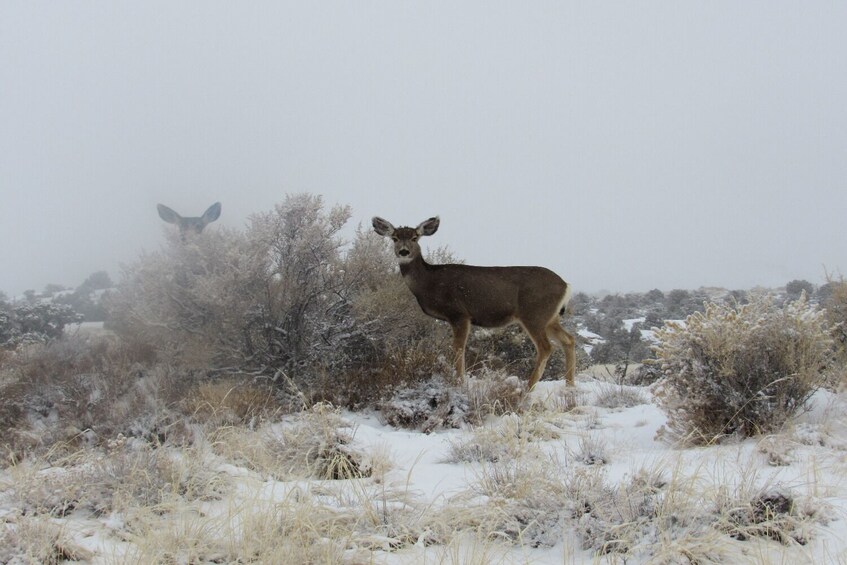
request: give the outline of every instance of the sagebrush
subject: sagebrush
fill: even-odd
[[[655,333],[660,343],[656,348],[657,360],[665,376],[655,393],[668,416],[667,430],[673,436],[697,443],[707,443],[729,435],[744,437],[776,431],[805,404],[806,400],[823,384],[823,370],[831,359],[831,329],[824,312],[803,297],[780,306],[769,296],[753,298],[748,304],[706,304],[705,311],[692,314],[682,323],[669,322]]]

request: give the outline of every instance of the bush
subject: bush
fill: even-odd
[[[759,297],[744,305],[707,304],[704,312],[690,315],[683,324],[669,322],[655,334],[660,344],[656,346],[657,360],[666,376],[655,394],[668,415],[667,431],[678,437],[686,437],[696,443],[707,443],[729,434],[745,437],[777,430],[796,412],[822,383],[822,371],[830,356],[830,328],[822,311],[807,302],[805,297],[780,307],[769,297]]]
[[[74,311],[70,306],[43,302],[34,302],[14,305],[0,308],[0,347],[14,348],[22,344],[31,343],[44,343],[61,337],[67,324],[78,323],[83,320],[83,316]]]
[[[21,348],[0,367],[0,424],[6,432],[0,440],[0,465],[49,452],[56,458],[85,444],[99,445],[120,433],[158,443],[173,438],[185,431],[182,415],[175,411],[197,380],[194,375],[162,365],[151,367],[154,357],[149,348],[139,348],[111,337],[87,339],[77,336]]]
[[[174,233],[160,251],[145,254],[125,269],[116,290],[109,294],[110,325],[122,339],[152,346],[161,360],[181,370],[212,376],[262,377],[296,391],[306,405],[323,401],[356,409],[389,398],[399,386],[412,386],[439,373],[450,356],[450,326],[424,315],[399,273],[389,242],[368,230],[358,229],[351,243],[339,235],[352,214],[348,206],[325,207],[321,196],[300,194],[289,196],[271,212],[253,215],[245,231],[219,229],[184,242]],[[511,366],[515,361],[529,364],[535,355],[531,341],[517,328],[471,340],[468,356],[469,364],[484,367]],[[433,263],[457,262],[443,247],[430,254]],[[558,377],[564,371],[558,356],[547,365]]]
[[[841,386],[847,385],[847,281],[842,277],[836,279],[828,275],[827,290],[821,302],[822,307],[826,309],[827,320],[832,326],[832,333],[835,345],[835,360],[834,369],[836,384],[840,381]]]
[[[459,428],[465,420],[468,412],[468,399],[461,389],[449,385],[439,376],[428,381],[420,382],[407,388],[398,389],[393,397],[379,404],[382,422],[396,427],[419,430],[428,433],[439,427]]]
[[[109,301],[112,326],[121,337],[152,344],[164,359],[181,366],[209,372],[260,375],[295,384],[309,396],[330,397],[323,390],[341,390],[346,375],[355,374],[362,382],[377,374],[398,361],[394,353],[408,351],[411,343],[425,342],[434,334],[435,322],[423,316],[396,271],[396,263],[385,241],[371,232],[359,230],[351,246],[338,235],[352,213],[348,206],[325,207],[321,196],[300,194],[289,196],[271,212],[254,215],[246,231],[219,229],[183,243],[175,234],[159,252],[142,255],[138,261],[125,269],[122,279]],[[378,386],[363,395],[351,394],[342,401],[357,404],[381,393]],[[282,373],[291,379],[278,379]]]
[[[123,336],[138,338],[154,344],[178,363],[201,368],[232,368],[270,376],[280,369],[291,375],[307,373],[317,364],[335,362],[340,340],[352,333],[347,315],[357,276],[343,267],[341,251],[344,242],[336,235],[350,216],[348,207],[335,207],[325,212],[322,198],[304,194],[289,196],[271,212],[254,215],[246,232],[219,229],[185,243],[174,235],[160,252],[142,255],[136,263],[127,267],[110,306],[115,330]]]

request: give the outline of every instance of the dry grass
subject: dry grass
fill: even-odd
[[[547,395],[527,394],[520,379],[492,371],[483,372],[462,388],[433,383],[414,398],[434,427],[467,426],[469,431],[451,442],[447,461],[465,463],[471,478],[463,491],[448,499],[425,500],[413,490],[410,469],[404,483],[391,470],[393,463],[386,448],[362,448],[355,440],[356,431],[333,406],[319,402],[278,421],[271,390],[242,382],[191,378],[171,366],[138,367],[119,395],[93,377],[58,379],[74,399],[109,398],[106,423],[129,417],[129,422],[80,432],[70,406],[61,408],[60,418],[68,418],[76,431],[59,433],[65,423],[53,423],[39,452],[31,451],[0,473],[0,491],[7,506],[19,509],[0,518],[0,561],[57,563],[64,559],[106,558],[85,553],[58,523],[80,518],[95,520],[114,536],[112,563],[292,562],[353,564],[378,562],[387,551],[425,563],[513,563],[522,552],[564,544],[566,557],[573,541],[600,562],[737,562],[764,544],[786,549],[809,541],[827,516],[816,496],[815,470],[802,488],[770,484],[756,468],[764,459],[774,465],[795,464],[803,450],[835,445],[843,434],[829,411],[817,424],[804,423],[781,435],[764,438],[748,458],[753,462],[719,472],[685,463],[688,451],[650,464],[612,482],[624,460],[604,465],[614,453],[600,432],[581,429],[600,425],[606,412],[589,405],[587,392],[557,386]],[[606,405],[620,407],[631,405],[628,387],[609,387]],[[19,435],[40,431],[12,412],[7,412]],[[2,382],[20,387],[21,399],[32,395],[18,375]],[[129,435],[105,435],[105,430],[128,430]],[[71,355],[67,350],[49,363]]]
[[[415,555],[414,562],[424,565],[497,565],[507,563],[515,563],[510,552],[512,545],[491,539],[482,532],[471,532],[455,536],[446,544],[427,548],[419,555]]]
[[[9,468],[7,490],[15,507],[26,514],[56,517],[64,517],[79,511],[101,516],[134,508],[156,508],[175,500],[186,502],[220,500],[229,490],[230,484],[227,478],[208,469],[206,455],[197,449],[185,449],[178,452],[165,449],[154,449],[142,443],[131,447],[122,439],[115,442],[107,453],[83,450],[56,463],[35,459],[27,460]]]
[[[146,349],[108,337],[94,338],[79,336],[27,348],[2,369],[5,376],[0,391],[0,420],[7,431],[0,440],[0,452],[4,464],[13,463],[29,457],[64,457],[83,447],[103,446],[119,434],[143,438],[154,443],[169,441],[184,443],[192,441],[175,407],[186,395],[195,378],[171,367],[162,365],[148,366],[150,353]]]
[[[588,404],[589,396],[585,391],[568,387],[557,387],[549,394],[545,398],[535,401],[541,404],[543,410],[548,410],[557,413],[567,414],[584,411]]]
[[[495,421],[473,429],[471,434],[460,439],[450,441],[449,455],[445,462],[452,463],[481,461],[486,462],[494,462],[512,460],[528,456],[531,452],[536,457],[542,454],[536,442],[549,441],[561,437],[561,431],[550,425],[543,419],[530,415],[508,414]]]
[[[183,402],[184,411],[192,415],[192,419],[213,427],[244,424],[249,428],[254,428],[260,423],[271,419],[280,412],[274,389],[266,385],[261,385],[241,377],[208,382],[200,382],[189,392],[187,397]]]
[[[480,533],[490,538],[530,547],[551,547],[561,539],[565,489],[560,476],[562,466],[559,462],[543,458],[525,457],[520,459],[504,460],[482,464],[476,472],[476,477],[467,490],[453,498],[442,512],[448,529]]]
[[[91,552],[75,544],[61,526],[42,516],[18,516],[0,521],[0,563],[26,563],[54,565],[68,561],[90,561],[94,556]]]
[[[121,563],[184,562],[240,562],[246,558],[256,563],[354,563],[371,562],[373,551],[391,551],[417,543],[427,536],[428,509],[419,505],[408,489],[354,478],[343,488],[336,488],[330,483],[303,488],[291,485],[280,498],[263,488],[247,491],[229,499],[225,511],[212,514],[200,513],[185,507],[162,516],[153,512],[141,512],[133,517],[133,549]]]
[[[608,454],[609,450],[605,440],[599,433],[590,433],[581,435],[578,439],[577,447],[573,454],[574,459],[581,462],[586,465],[603,465],[609,462],[610,458]]]
[[[276,441],[281,459],[267,464],[271,472],[241,478],[239,490],[221,489],[231,481],[206,471],[217,458],[199,447],[167,455],[169,448],[131,447],[119,439],[100,459],[91,451],[68,460],[64,467],[38,467],[33,459],[9,470],[18,506],[28,514],[5,524],[3,543],[18,555],[37,555],[38,562],[56,562],[71,555],[70,538],[49,519],[85,511],[122,517],[111,520],[115,535],[125,541],[115,563],[234,562],[245,559],[265,563],[371,563],[379,552],[409,551],[417,563],[514,562],[513,547],[551,547],[576,537],[581,547],[610,562],[716,563],[737,561],[757,538],[792,545],[807,543],[825,513],[810,510],[820,503],[789,488],[771,489],[752,463],[762,455],[753,452],[749,465],[730,466],[717,473],[685,464],[685,454],[637,469],[621,481],[610,484],[601,465],[573,465],[544,453],[561,433],[535,414],[508,414],[475,430],[464,449],[476,443],[494,453],[494,445],[505,444],[508,448],[494,457],[472,457],[474,475],[466,490],[441,504],[422,502],[408,484],[390,480],[388,453],[369,454],[370,477],[349,473],[344,481],[294,482],[293,477],[334,478],[309,455],[316,444],[291,438],[307,435],[333,442],[348,429],[335,409],[322,404],[285,424],[260,428],[228,427],[227,449],[251,443],[259,454]],[[239,463],[217,444],[212,444],[223,461]],[[277,473],[291,482],[269,483],[264,478]],[[100,495],[85,489],[88,482],[97,483]]]
[[[613,409],[627,408],[650,403],[644,392],[638,388],[621,385],[604,385],[598,391],[597,396],[594,402],[596,406]]]
[[[826,522],[828,518],[828,506],[822,501],[798,493],[796,488],[762,479],[759,472],[751,463],[740,468],[734,480],[721,480],[709,495],[709,501],[717,517],[713,523],[714,527],[735,539],[745,541],[754,538],[765,538],[774,540],[784,545],[793,544],[805,545],[812,537],[812,532],[817,522]]]
[[[337,409],[327,404],[316,404],[310,409],[293,416],[290,423],[280,426],[264,426],[255,432],[241,427],[224,427],[211,434],[215,451],[229,460],[245,465],[250,469],[277,480],[288,480],[306,478],[329,479],[345,479],[369,476],[373,466],[364,454],[352,447],[354,432],[340,416]]]
[[[475,378],[466,379],[464,389],[468,399],[468,411],[467,420],[474,424],[479,424],[492,415],[499,415],[525,412],[529,406],[529,398],[526,381],[502,371],[485,371]]]

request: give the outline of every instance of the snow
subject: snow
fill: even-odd
[[[610,384],[581,375],[576,386],[585,399],[583,406],[551,421],[562,433],[558,439],[538,442],[542,450],[564,466],[580,465],[571,455],[579,449],[580,439],[590,436],[602,444],[609,459],[604,468],[606,481],[619,485],[643,469],[660,469],[669,476],[694,477],[699,484],[718,484],[732,491],[748,480],[761,485],[785,485],[811,496],[829,509],[830,520],[817,526],[808,545],[783,546],[771,540],[749,541],[749,554],[761,556],[756,562],[832,562],[843,562],[847,554],[847,405],[843,396],[820,390],[811,400],[808,408],[775,443],[792,452],[789,465],[772,466],[762,451],[762,438],[709,447],[679,448],[657,440],[657,434],[667,417],[653,401],[650,388],[638,388],[649,402],[628,408],[599,408],[592,403],[599,391]],[[344,411],[339,414],[351,427],[353,445],[364,453],[385,452],[393,465],[382,480],[387,484],[399,484],[424,507],[436,509],[457,503],[457,496],[479,477],[480,463],[447,463],[452,443],[471,437],[474,428],[439,429],[429,434],[386,426],[375,411],[352,412]],[[426,562],[459,562],[476,559],[483,553],[496,562],[548,564],[575,563],[614,563],[618,558],[581,549],[576,535],[566,527],[560,541],[551,547],[530,547],[493,541],[482,547],[478,538],[469,537],[448,550],[419,543],[389,551],[390,539],[373,534],[369,542],[373,547],[385,546],[372,552],[365,561],[390,565]],[[119,562],[130,542],[115,534],[124,528],[125,517],[115,513],[98,518],[73,514],[56,520],[81,548],[91,551],[91,563]],[[328,481],[276,481],[230,462],[220,461],[214,471],[233,477],[239,492],[256,500],[281,501],[295,492],[320,492],[319,485]],[[13,480],[13,469],[0,470],[0,525],[18,512],[1,493]],[[565,387],[564,383],[542,381],[531,394],[540,402],[551,402]],[[232,512],[228,501],[204,503],[203,512],[208,514]],[[45,477],[62,470],[49,469],[42,471]],[[349,480],[351,489],[363,487]]]
[[[583,328],[580,328],[577,333],[583,338],[584,338],[582,347],[585,353],[590,355],[593,347],[606,341],[602,336]]]

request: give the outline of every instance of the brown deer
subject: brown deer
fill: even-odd
[[[462,379],[465,371],[465,348],[471,325],[488,328],[501,327],[514,323],[520,324],[533,341],[537,352],[536,362],[528,383],[530,389],[534,387],[542,375],[552,350],[551,339],[563,348],[566,358],[566,381],[568,385],[574,385],[575,357],[575,339],[559,324],[559,316],[563,313],[571,293],[571,286],[547,268],[530,266],[488,267],[453,264],[430,265],[423,259],[419,242],[420,237],[433,235],[437,231],[440,221],[438,217],[430,218],[416,227],[394,227],[390,222],[375,216],[371,221],[377,234],[392,238],[401,274],[425,314],[449,323],[452,327],[456,375]]]
[[[188,233],[199,234],[210,223],[218,219],[221,212],[221,204],[218,202],[209,207],[201,217],[183,217],[170,208],[162,204],[157,204],[158,213],[161,219],[168,223],[175,224],[179,227],[180,237],[184,242]]]

